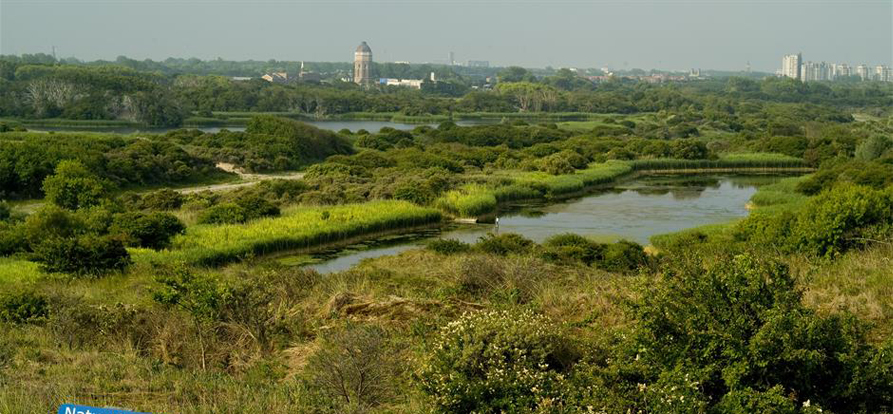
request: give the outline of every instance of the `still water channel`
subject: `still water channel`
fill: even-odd
[[[399,123],[388,121],[334,120],[332,121],[303,121],[322,129],[337,131],[347,129],[353,132],[363,129],[374,133],[379,131],[384,127],[389,127],[400,130],[410,130],[423,125],[437,127],[438,123],[422,124],[413,124]],[[135,128],[131,127],[115,128],[93,128],[89,127],[83,128],[72,127],[38,127],[28,128],[29,130],[40,131],[88,131],[127,134],[139,132],[150,133],[163,133],[180,128]],[[242,126],[183,128],[188,129],[197,129],[202,131],[216,133],[223,129],[231,131],[244,131],[246,127]],[[461,126],[495,124],[501,120],[464,120],[454,122]]]
[[[613,188],[599,191],[582,197],[553,204],[540,203],[511,206],[500,214],[498,229],[494,224],[450,225],[442,228],[398,235],[311,255],[290,256],[276,259],[285,264],[310,267],[322,273],[336,272],[348,269],[364,259],[396,254],[409,249],[421,247],[433,238],[456,239],[471,243],[490,232],[514,232],[538,242],[556,234],[572,232],[605,242],[626,239],[647,245],[651,236],[703,225],[730,221],[747,215],[746,204],[759,186],[777,182],[782,176],[764,176],[700,175],[696,176],[646,176],[620,183]]]

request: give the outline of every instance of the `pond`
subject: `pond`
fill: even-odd
[[[651,236],[714,223],[727,222],[747,215],[746,204],[759,186],[776,182],[783,177],[758,175],[742,176],[721,175],[667,176],[652,175],[640,177],[582,197],[551,204],[545,202],[511,206],[499,215],[499,224],[449,225],[442,228],[398,235],[311,255],[292,256],[276,259],[285,264],[308,266],[324,274],[348,269],[364,259],[396,254],[409,249],[420,247],[433,238],[456,239],[471,243],[490,232],[516,232],[539,243],[556,234],[572,232],[605,242],[627,239],[647,246]]]
[[[410,130],[423,125],[435,127],[439,124],[437,123],[410,124],[387,121],[341,120],[333,120],[329,121],[303,121],[322,129],[337,131],[347,129],[353,132],[363,129],[375,133],[385,127],[389,127],[400,130]],[[180,128],[145,128],[123,127],[101,127],[97,128],[89,127],[42,127],[36,126],[27,128],[34,131],[83,131],[127,134],[139,132],[152,133],[163,133]],[[207,132],[218,132],[223,129],[234,131],[245,131],[245,126],[215,126],[211,127],[198,127],[194,128],[182,127],[188,129],[196,129]],[[501,122],[497,120],[461,120],[454,123],[461,126],[493,124]]]

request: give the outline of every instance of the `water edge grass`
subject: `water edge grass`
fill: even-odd
[[[286,209],[281,217],[262,219],[243,224],[215,225],[197,225],[188,228],[186,233],[174,239],[172,249],[161,251],[135,249],[131,251],[135,262],[161,263],[175,261],[180,261],[203,266],[216,266],[246,258],[288,250],[302,249],[331,243],[357,236],[389,230],[401,229],[439,222],[442,217],[440,212],[434,209],[421,207],[405,201],[374,201],[369,203],[332,206],[298,206]]]
[[[37,263],[31,262],[23,259],[19,259],[12,257],[0,257],[0,284],[6,284],[10,283],[36,280],[42,274]]]

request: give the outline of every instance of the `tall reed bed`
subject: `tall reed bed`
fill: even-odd
[[[790,177],[773,184],[761,186],[751,198],[751,202],[754,206],[759,207],[779,206],[789,204],[795,205],[803,202],[808,199],[808,196],[797,192],[796,189],[797,184],[808,176],[802,176],[798,177]]]
[[[448,192],[438,199],[434,206],[448,213],[462,217],[475,217],[495,212],[498,203],[524,199],[549,198],[582,191],[590,186],[608,183],[632,171],[628,163],[621,161],[610,161],[602,164],[592,164],[587,169],[564,175],[552,175],[541,172],[521,172],[510,175],[503,185],[491,185],[469,184]]]
[[[436,210],[417,206],[406,201],[375,201],[366,203],[334,206],[296,207],[286,211],[281,217],[261,219],[244,224],[222,225],[198,225],[188,228],[187,234],[175,238],[172,250],[157,252],[142,250],[134,250],[133,255],[136,262],[154,262],[181,261],[204,266],[216,266],[255,255],[261,255],[287,250],[309,248],[372,233],[407,228],[441,221],[441,214]]]
[[[525,173],[516,179],[516,183],[522,185],[537,189],[546,197],[554,197],[582,191],[587,187],[609,183],[626,174],[631,172],[632,168],[628,162],[620,161],[609,161],[604,163],[592,164],[586,169],[577,171],[573,174],[561,175],[551,175],[540,172]]]
[[[632,161],[632,166],[635,171],[662,170],[688,170],[711,169],[736,169],[740,168],[753,169],[768,169],[807,168],[803,160],[781,154],[765,153],[741,153],[739,154],[729,154],[714,160],[657,159],[649,159]]]
[[[439,198],[435,203],[436,207],[448,213],[462,217],[474,217],[490,213],[496,210],[497,200],[494,189],[483,185],[475,184],[466,184],[458,189],[449,191]]]

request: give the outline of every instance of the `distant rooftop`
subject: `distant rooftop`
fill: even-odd
[[[356,52],[361,52],[370,53],[372,52],[371,49],[365,41],[364,41],[357,47]]]

